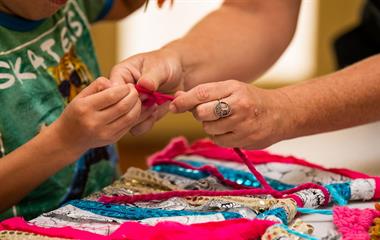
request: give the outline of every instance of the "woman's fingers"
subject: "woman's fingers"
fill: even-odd
[[[223,82],[219,82],[202,84],[195,87],[187,92],[184,92],[180,94],[176,95],[176,97],[173,101],[170,106],[170,110],[177,113],[181,113],[192,109],[196,107],[197,105],[220,99],[225,98],[231,95],[232,93],[231,89],[229,85],[229,81],[225,81]]]
[[[204,131],[209,135],[219,135],[227,133],[232,132],[236,129],[238,124],[239,124],[239,119],[235,116],[232,116],[225,118],[214,121],[202,122]]]
[[[239,147],[243,145],[244,141],[244,139],[240,136],[237,134],[233,132],[229,132],[224,134],[212,136],[211,139],[217,144],[224,147]]]
[[[204,103],[197,106],[192,110],[193,115],[197,120],[202,122],[207,121],[215,121],[221,118],[219,117],[221,116],[217,116],[215,112],[216,107],[219,103],[219,100],[215,100],[210,102]],[[220,102],[223,102],[228,104],[230,108],[231,112],[229,116],[227,118],[232,117],[230,116],[234,115],[233,106],[236,106],[236,98],[234,95],[228,96],[230,97],[220,99]]]
[[[110,81],[111,81],[113,85],[119,85],[127,83],[135,84],[137,81],[141,76],[140,68],[142,67],[141,60],[137,58],[137,60],[134,56],[114,66],[110,74]]]
[[[146,120],[152,116],[155,112],[157,112],[158,107],[157,104],[152,105],[154,106],[148,107],[144,107],[143,105],[142,110],[140,117],[138,121],[138,123],[140,123]]]
[[[219,119],[219,118],[215,113],[215,107],[217,103],[218,105],[218,101],[213,101],[205,103],[199,105],[196,107],[191,111],[195,119],[201,122],[206,121],[215,121]]]
[[[158,106],[157,110],[156,121],[160,120],[163,117],[168,113],[169,109],[169,104],[171,103],[167,102],[163,104],[159,106]]]

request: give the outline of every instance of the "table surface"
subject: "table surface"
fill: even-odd
[[[313,236],[318,237],[322,237],[326,236],[329,232],[335,229],[333,224],[332,221],[332,216],[327,215],[315,214],[311,214],[309,215],[305,215],[301,217],[302,220],[313,225],[315,229],[313,235]],[[356,208],[369,208],[374,209],[374,206],[375,202],[358,202],[356,203],[352,203],[348,205],[349,207]]]

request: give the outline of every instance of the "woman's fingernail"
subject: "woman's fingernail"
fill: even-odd
[[[177,111],[177,110],[176,106],[172,103],[170,103],[169,108],[170,111],[174,113],[178,112]]]
[[[174,96],[177,97],[183,94],[185,92],[181,91],[177,91]]]

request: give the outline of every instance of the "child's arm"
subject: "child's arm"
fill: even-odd
[[[7,209],[18,202],[26,195],[49,177],[67,165],[71,164],[80,157],[80,155],[90,148],[103,146],[115,142],[128,131],[140,115],[141,105],[137,91],[131,85],[127,85],[116,87],[112,87],[109,81],[103,78],[100,78],[85,89],[69,104],[61,116],[47,128],[31,140],[11,153],[0,159],[0,212]]]

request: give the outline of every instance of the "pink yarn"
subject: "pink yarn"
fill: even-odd
[[[199,140],[195,142],[190,146],[185,138],[179,137],[174,139],[162,150],[152,155],[148,159],[148,164],[151,165],[156,161],[160,159],[172,159],[180,155],[196,155],[208,158],[228,161],[243,162],[241,158],[237,156],[233,149],[221,147],[206,139]],[[294,164],[309,167],[342,175],[353,179],[364,178],[380,179],[380,177],[374,177],[358,172],[347,169],[337,168],[328,168],[315,164],[290,156],[285,157],[279,155],[271,154],[266,151],[258,150],[242,150],[247,156],[253,164],[263,164],[271,162]]]
[[[95,240],[99,240],[112,239],[117,240],[121,239],[136,240],[167,240],[171,239],[182,240],[208,240],[211,236],[216,239],[224,240],[233,239],[240,240],[257,239],[265,232],[267,228],[275,223],[271,221],[254,219],[256,220],[240,219],[228,220],[217,222],[212,222],[188,225],[172,222],[160,222],[154,226],[150,226],[135,222],[125,222],[115,231],[111,235],[106,236],[72,228],[73,227],[45,228],[30,224],[20,217],[16,217],[0,222],[1,230],[16,230],[33,233],[50,237],[56,237],[72,239]]]
[[[251,172],[265,189],[258,189],[245,187],[249,189],[242,190],[224,191],[192,190],[194,191],[173,191],[161,193],[151,194],[116,196],[109,197],[107,196],[103,196],[98,200],[105,203],[132,203],[141,201],[164,200],[174,197],[206,196],[242,196],[258,194],[269,194],[275,197],[281,198],[284,197],[290,197],[294,199],[299,207],[305,205],[298,196],[291,194],[301,190],[314,188],[319,189],[323,192],[325,199],[324,205],[327,205],[330,199],[330,195],[327,189],[320,185],[312,183],[308,183],[300,185],[294,188],[283,191],[274,190],[266,181],[262,175],[256,170],[252,163],[247,157],[239,148],[235,148],[234,150],[237,154],[247,166]],[[158,160],[152,164],[156,164],[170,163],[192,169],[203,170],[214,175],[221,181],[235,188],[242,189],[243,187],[229,180],[225,179],[221,173],[214,167],[210,166],[203,166],[199,168],[193,167],[188,164],[170,160]]]
[[[273,190],[273,188],[269,185],[261,174],[262,173],[259,173],[253,165],[252,163],[242,151],[238,148],[234,148],[234,150],[238,156],[242,159],[244,163],[248,168],[250,171],[256,178],[260,183],[263,188],[269,190]]]
[[[342,236],[344,240],[370,240],[369,229],[373,223],[373,219],[380,216],[380,212],[374,209],[357,209],[345,207],[335,207],[333,210],[333,221],[338,231]]]
[[[243,162],[241,158],[237,156],[233,149],[225,148],[218,146],[208,139],[199,140],[195,142],[190,146],[185,138],[179,137],[172,140],[167,146],[167,147],[148,158],[148,165],[154,165],[156,161],[159,161],[163,159],[167,160],[171,160],[180,155],[195,155],[213,159],[238,162]],[[263,164],[271,162],[274,162],[300,165],[342,175],[354,179],[362,178],[367,179],[374,179],[376,184],[374,199],[380,199],[380,177],[371,176],[358,172],[347,169],[337,168],[326,168],[291,156],[285,157],[277,155],[271,154],[265,151],[261,151],[241,150],[246,154],[249,161],[255,164]]]
[[[174,97],[169,95],[164,94],[146,89],[139,85],[135,85],[136,90],[141,94],[143,94],[148,98],[144,100],[143,105],[147,107],[150,107],[155,104],[161,105],[169,101],[175,100],[174,99]]]

